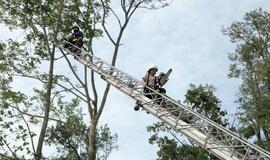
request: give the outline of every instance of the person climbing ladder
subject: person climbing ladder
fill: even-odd
[[[84,36],[82,31],[80,29],[77,23],[76,22],[73,24],[72,31],[71,35],[67,38],[64,39],[67,41],[64,45],[64,47],[69,49],[70,51],[76,53],[79,57],[80,55],[80,49],[78,49],[83,47],[83,36]],[[75,46],[72,46],[73,45]]]
[[[150,65],[145,75],[142,79],[141,82],[145,87],[144,87],[143,92],[147,94],[145,96],[150,99],[152,99],[156,97],[155,93],[154,95],[153,92],[154,91],[152,91],[146,87],[147,86],[156,91],[162,94],[165,94],[166,92],[166,90],[165,89],[161,87],[160,83],[161,77],[157,77],[156,74],[158,70],[158,69],[157,65],[154,64]],[[136,101],[136,104],[134,108],[135,111],[138,111],[141,106],[141,103],[138,101]]]

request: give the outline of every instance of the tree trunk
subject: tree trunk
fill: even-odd
[[[95,160],[96,158],[96,131],[97,121],[93,118],[91,122],[90,128],[88,132],[88,141],[89,139],[88,144],[88,160]]]
[[[47,127],[48,125],[49,115],[51,103],[51,94],[53,79],[53,78],[54,60],[51,60],[50,62],[49,77],[47,86],[46,97],[45,95],[44,110],[45,112],[43,121],[41,131],[39,137],[37,148],[35,159],[40,160],[42,157],[42,150],[45,136]],[[55,57],[53,53],[51,57]],[[54,58],[50,58],[52,59]]]

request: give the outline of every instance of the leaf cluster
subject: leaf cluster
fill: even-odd
[[[183,137],[178,136],[180,133],[174,129],[163,122],[159,122],[147,127],[147,131],[152,134],[149,140],[149,144],[156,144],[159,148],[157,153],[158,159],[163,160],[167,159],[186,160],[200,159],[204,160],[209,159],[213,160],[218,159],[212,155],[202,148],[193,144],[190,140],[190,143],[184,142]],[[228,125],[227,119],[224,118],[227,113],[221,110],[220,105],[221,101],[214,95],[215,88],[211,85],[204,85],[206,86],[200,85],[198,86],[191,84],[190,87],[185,96],[186,98],[184,102],[189,107],[202,114],[212,120],[224,126]]]
[[[232,63],[230,67],[229,77],[241,78],[242,82],[237,101],[240,107],[238,114],[241,126],[239,132],[246,138],[251,139],[256,136],[255,142],[259,144],[268,144],[263,148],[270,148],[270,140],[269,136],[270,129],[269,120],[270,109],[269,111],[270,101],[270,37],[269,35],[270,31],[270,13],[259,8],[245,14],[242,22],[234,22],[230,27],[223,29],[223,33],[231,39],[232,43],[236,43],[236,50],[228,56]]]

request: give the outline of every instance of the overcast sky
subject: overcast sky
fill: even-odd
[[[227,111],[230,114],[234,114],[237,106],[234,102],[240,84],[240,80],[234,79],[228,79],[227,75],[230,62],[227,57],[229,52],[233,52],[235,46],[230,42],[228,37],[223,35],[221,31],[222,26],[229,27],[234,21],[242,21],[245,13],[260,7],[264,10],[269,11],[270,7],[270,0],[174,0],[169,7],[154,11],[142,10],[135,14],[125,33],[123,42],[117,62],[117,66],[126,72],[139,79],[144,75],[145,71],[149,64],[154,63],[158,65],[160,71],[165,71],[172,67],[173,71],[169,82],[166,84],[167,94],[175,99],[184,100],[184,96],[191,83],[198,85],[207,83],[213,85],[217,88],[216,95],[222,102],[222,109]],[[102,123],[108,123],[113,132],[118,133],[120,149],[116,152],[113,152],[109,159],[116,160],[125,160],[127,155],[130,160],[136,160],[141,159],[148,160],[152,160],[156,158],[156,148],[148,143],[149,134],[146,131],[146,127],[157,121],[154,117],[143,112],[133,112],[134,101],[130,98],[120,92],[113,89],[108,100],[109,104],[104,111],[102,118]],[[101,58],[106,59],[108,54],[103,48],[103,43],[95,49],[101,53]]]
[[[232,22],[241,21],[245,13],[260,7],[264,10],[269,11],[270,7],[269,0],[173,0],[170,6],[162,9],[153,11],[149,10],[140,10],[136,12],[129,24],[123,38],[123,44],[120,48],[120,52],[118,56],[117,67],[122,70],[139,79],[145,74],[146,69],[150,64],[154,63],[159,66],[159,71],[166,71],[171,67],[173,70],[170,80],[165,86],[167,90],[167,94],[174,99],[183,101],[186,92],[190,83],[198,85],[201,84],[212,84],[217,88],[216,95],[222,102],[222,109],[228,111],[229,115],[235,112],[237,105],[233,103],[236,99],[240,80],[227,78],[229,64],[228,53],[233,51],[235,46],[229,41],[228,37],[223,35],[221,31],[222,26],[229,27]],[[107,105],[100,120],[101,124],[108,123],[112,132],[118,134],[118,138],[119,150],[112,153],[109,158],[111,160],[130,160],[152,160],[156,158],[157,147],[149,144],[148,139],[150,135],[146,132],[146,127],[154,122],[159,121],[155,117],[143,112],[135,112],[133,108],[135,101],[116,89],[112,88],[107,101]],[[106,40],[100,39],[95,45],[95,50],[101,58],[110,62],[111,54],[111,47]],[[5,34],[1,39],[6,39],[9,37],[18,37],[19,33]],[[112,32],[115,28],[113,23],[110,23]],[[2,33],[7,31],[1,26]]]

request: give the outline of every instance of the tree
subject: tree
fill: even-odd
[[[227,126],[228,124],[227,120],[225,119],[221,119],[224,118],[227,114],[227,112],[226,111],[222,111],[221,108],[220,103],[222,102],[214,95],[214,91],[217,90],[211,85],[206,84],[205,86],[201,85],[198,86],[198,87],[192,84],[191,83],[190,87],[185,96],[185,103],[194,110],[199,113],[210,119],[223,126]]]
[[[237,101],[239,105],[240,111],[237,113],[239,118],[241,127],[240,127],[239,131],[246,139],[253,139],[259,145],[268,150],[270,150],[270,139],[269,135],[270,131],[269,119],[270,93],[270,54],[269,50],[270,44],[270,13],[259,8],[248,13],[244,16],[244,22],[235,22],[229,27],[222,30],[225,35],[229,36],[232,43],[236,44],[236,48],[234,52],[229,54],[229,58],[232,63],[230,67],[229,77],[234,78],[242,78],[242,84],[240,87],[240,93]]]
[[[124,32],[131,18],[135,11],[139,8],[148,8],[155,9],[167,6],[166,0],[121,0],[120,4],[122,13],[123,13],[123,17],[120,17],[111,7],[110,1],[105,1],[101,0],[99,5],[97,5],[102,7],[93,10],[94,15],[93,16],[93,23],[92,27],[95,29],[98,21],[100,20],[102,30],[110,41],[113,46],[111,65],[115,67],[119,49]],[[78,81],[81,85],[85,94],[88,111],[90,116],[91,122],[90,128],[88,132],[88,138],[89,142],[88,147],[88,153],[89,159],[96,159],[96,127],[99,119],[105,106],[106,100],[110,89],[110,85],[111,84],[107,83],[104,91],[101,95],[102,95],[101,101],[99,104],[98,98],[97,87],[96,89],[94,73],[91,69],[91,82],[93,94],[93,98],[90,97],[89,88],[88,89],[87,69],[85,65],[84,72],[84,78],[80,79],[79,77],[71,65],[71,64],[65,55],[64,55],[71,69]],[[116,32],[114,31],[110,32],[107,27],[106,22],[106,18],[109,13],[115,17],[119,26],[119,30]],[[95,54],[93,50],[93,40],[91,37],[88,42],[88,49],[91,54]],[[114,33],[117,33],[115,38],[113,37]]]
[[[66,105],[59,108],[57,113],[62,113],[58,115],[54,115],[54,117],[58,117],[58,119],[66,119],[65,122],[59,122],[54,126],[49,127],[46,136],[45,142],[49,144],[50,146],[54,145],[60,154],[60,156],[52,156],[51,159],[83,159],[81,160],[87,159],[87,143],[88,145],[87,131],[88,129],[86,124],[84,123],[83,118],[82,108],[78,107],[79,103],[78,99],[74,99],[71,103]],[[107,124],[103,125],[105,126],[100,126],[97,131],[97,159],[104,160],[108,158],[110,153],[114,150],[118,149],[117,140],[118,139],[117,134],[112,134]]]
[[[79,103],[79,99],[73,99],[72,102],[66,105],[60,105],[60,107],[54,109],[58,110],[54,116],[54,117],[58,117],[58,119],[65,120],[64,122],[57,122],[55,126],[50,126],[47,131],[46,134],[45,142],[49,144],[50,146],[54,145],[60,154],[60,157],[53,156],[52,159],[86,159],[84,158],[87,154],[86,150],[85,150],[87,142],[87,127],[85,123],[83,121],[83,116],[82,109],[78,107]]]
[[[119,6],[122,12],[119,16],[113,9],[109,0],[89,1],[66,1],[62,0],[58,1],[30,1],[20,0],[10,1],[0,0],[0,22],[3,23],[11,29],[21,29],[25,33],[21,40],[11,40],[1,47],[0,65],[1,77],[1,109],[3,117],[9,116],[14,122],[10,122],[6,118],[3,124],[7,130],[12,126],[18,128],[16,121],[23,119],[26,127],[19,127],[18,134],[22,134],[21,139],[25,142],[27,137],[33,142],[33,138],[38,135],[38,142],[36,148],[34,143],[28,143],[24,145],[32,146],[27,151],[29,156],[34,155],[35,159],[41,159],[43,155],[42,152],[47,132],[51,129],[51,125],[57,127],[66,124],[58,124],[60,119],[51,118],[57,113],[57,108],[64,104],[58,103],[64,97],[76,97],[80,99],[88,109],[90,119],[87,134],[87,151],[88,159],[96,159],[97,143],[97,127],[99,119],[105,106],[107,97],[110,89],[110,84],[106,84],[104,91],[100,95],[96,86],[94,72],[90,70],[90,81],[87,69],[85,66],[83,74],[76,69],[80,66],[73,66],[70,60],[64,52],[62,56],[56,49],[56,43],[59,43],[59,38],[67,34],[71,27],[73,22],[77,22],[84,31],[85,38],[85,48],[94,55],[93,44],[96,39],[104,34],[109,40],[114,47],[112,53],[111,65],[115,66],[117,57],[123,34],[131,18],[136,10],[140,8],[156,9],[167,6],[166,0],[121,0]],[[20,145],[12,147],[5,140],[11,136],[6,132],[5,136],[1,137],[1,144],[9,153],[5,155],[17,158],[25,154],[16,152],[25,148]],[[12,87],[17,79],[26,80],[30,83],[39,83],[32,87],[33,91],[18,91]],[[114,16],[119,26],[119,31],[110,31],[107,27],[107,19],[110,15]],[[57,70],[59,66],[66,68],[63,65],[64,59],[75,77],[73,78],[66,74]],[[29,123],[34,126],[41,125],[39,134],[33,134]]]
[[[147,127],[147,131],[154,134],[149,138],[149,143],[158,145],[159,149],[157,153],[158,159],[163,160],[167,159],[188,160],[193,160],[197,159],[206,160],[216,160],[217,158],[209,153],[205,150],[199,146],[195,145],[192,141],[187,142],[183,142],[183,137],[181,137],[179,132],[174,129],[163,122],[159,122]],[[199,113],[221,125],[226,126],[228,125],[227,119],[223,118],[228,114],[220,109],[220,105],[221,101],[214,95],[215,87],[206,84],[205,86],[202,85],[196,86],[191,83],[190,87],[185,96],[185,101],[184,101],[186,105]]]

